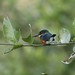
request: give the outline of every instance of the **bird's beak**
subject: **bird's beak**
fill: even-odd
[[[40,35],[38,34],[37,34],[32,37],[38,37]]]

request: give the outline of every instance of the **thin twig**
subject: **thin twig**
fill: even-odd
[[[30,47],[28,46],[32,47],[36,47],[49,46],[60,46],[71,45],[75,44],[75,42],[71,42],[67,43],[53,43],[44,45],[42,44],[23,44],[23,46],[27,46]],[[14,44],[4,43],[0,43],[0,45],[7,45],[12,46],[16,44]]]
[[[52,46],[62,46],[71,45],[75,44],[75,42],[71,42],[67,43],[53,43],[44,45],[42,44],[22,44],[22,47],[39,47]],[[15,44],[4,43],[0,43],[0,45],[6,45],[11,46],[15,46]],[[10,52],[14,50],[15,49],[11,49],[11,50],[4,52],[4,54],[10,53]],[[18,48],[20,48],[19,46]],[[17,45],[17,44],[16,43],[16,45]]]

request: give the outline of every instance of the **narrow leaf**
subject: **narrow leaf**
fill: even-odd
[[[62,64],[70,64],[72,61],[72,59],[68,59],[60,62],[64,63]]]
[[[75,52],[74,52],[70,55],[69,59],[71,59],[75,58]]]
[[[61,61],[62,63],[66,64],[70,64],[75,58],[75,52],[71,53],[71,54],[68,58],[67,60]]]
[[[9,41],[14,43],[15,41],[16,43],[15,33],[14,35],[14,30],[8,17],[6,18],[4,18],[3,23],[3,29],[4,37]]]
[[[32,38],[30,34],[27,38],[22,38],[23,41],[30,43],[32,43],[32,39],[30,38]]]
[[[71,38],[71,34],[70,34],[69,30],[68,30],[64,28],[62,28],[60,32],[60,42],[63,43],[69,43]]]
[[[33,43],[32,35],[32,31],[30,23],[29,25],[30,31],[30,35],[26,38],[22,38],[22,40],[29,43]]]
[[[21,44],[16,44],[12,47],[13,48],[8,51],[3,54],[5,54],[9,53],[15,49],[17,49],[23,47],[23,45]]]
[[[14,32],[16,40],[16,42],[18,42],[21,36],[20,29],[17,31],[16,29]]]

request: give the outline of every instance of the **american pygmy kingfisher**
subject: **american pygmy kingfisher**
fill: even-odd
[[[53,38],[57,35],[55,34],[51,34],[48,30],[44,29],[42,30],[37,34],[33,36],[35,37],[39,37],[41,41],[41,42],[43,45],[48,44],[48,41],[50,44],[50,41],[54,41],[55,39]]]

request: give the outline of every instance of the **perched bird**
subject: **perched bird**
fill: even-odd
[[[56,40],[53,38],[57,35],[55,34],[51,34],[48,30],[44,29],[42,30],[37,34],[33,36],[35,37],[39,37],[41,41],[41,43],[45,45],[46,43],[47,45],[47,42]]]

